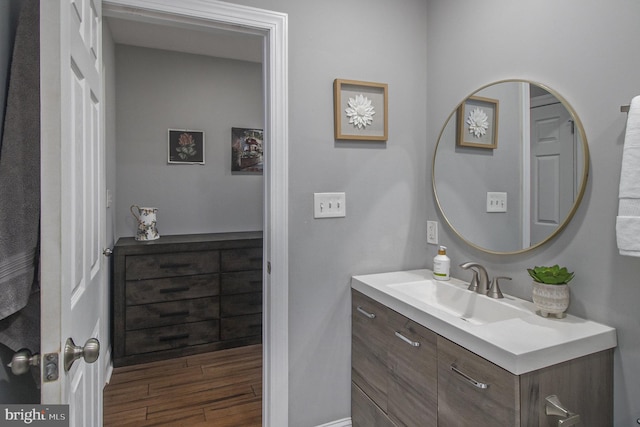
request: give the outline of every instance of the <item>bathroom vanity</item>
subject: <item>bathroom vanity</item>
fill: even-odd
[[[236,232],[225,233],[163,236],[157,240],[142,242],[129,238],[120,238],[114,248],[114,268],[112,294],[113,319],[112,323],[114,367],[260,343],[262,334],[262,232]]]
[[[576,425],[564,417],[545,414],[546,397],[555,395],[582,426],[605,427],[613,424],[613,348],[617,345],[614,328],[572,316],[562,319],[545,319],[537,315],[532,303],[506,295],[504,300],[494,300],[467,290],[464,282],[454,279],[447,282],[432,281],[430,269],[352,277],[352,421],[354,426],[537,426],[556,426],[561,419],[568,425]]]

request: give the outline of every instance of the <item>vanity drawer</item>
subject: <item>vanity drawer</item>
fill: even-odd
[[[258,270],[262,270],[262,254],[263,252],[262,247],[257,247],[253,248],[247,248],[223,250],[221,253],[221,271],[227,272],[230,271]]]
[[[204,298],[131,306],[127,307],[126,312],[126,330],[132,330],[140,329],[185,323],[197,322],[206,320],[219,318],[219,297]]]
[[[353,382],[351,384],[351,397],[352,427],[397,427],[378,406]]]
[[[357,291],[352,289],[352,381],[374,401],[383,411],[387,411],[387,351],[389,339],[391,335],[390,330],[387,326],[387,308]]]
[[[234,339],[252,336],[262,336],[262,313],[258,314],[255,314],[225,318],[221,318],[221,340],[225,340]]]
[[[262,293],[259,292],[251,293],[221,296],[221,317],[239,316],[249,314],[256,314],[262,312]]]
[[[219,295],[220,290],[220,280],[218,274],[207,274],[205,275],[190,276],[134,281],[128,281],[126,284],[126,305],[134,305],[172,301],[180,299],[188,299],[213,296]]]
[[[132,255],[126,257],[126,280],[137,280],[178,276],[217,273],[219,270],[219,251],[200,251],[196,252],[184,252],[157,254],[141,255]]]
[[[494,364],[442,337],[438,337],[437,345],[438,351],[438,418],[440,426],[472,426],[476,427],[515,426],[520,426],[519,414],[520,410],[519,378]],[[476,381],[475,386],[471,381]],[[454,371],[452,367],[459,371]]]
[[[219,340],[219,319],[206,321],[159,327],[126,332],[125,341],[125,354],[130,355],[171,349],[214,342]]]
[[[262,292],[262,270],[254,270],[252,271],[248,271],[229,273],[222,273],[220,278],[221,284],[221,294],[225,295],[250,292]]]

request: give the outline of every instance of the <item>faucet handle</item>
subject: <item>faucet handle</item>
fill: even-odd
[[[504,297],[500,289],[499,284],[499,280],[502,279],[508,280],[512,280],[512,278],[503,276],[498,276],[500,277],[495,277],[492,282],[489,290],[487,294],[488,297],[499,299]]]

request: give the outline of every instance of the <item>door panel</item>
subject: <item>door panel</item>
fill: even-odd
[[[532,246],[550,236],[567,216],[574,203],[574,198],[569,195],[574,194],[575,162],[575,139],[570,114],[561,103],[531,108],[531,242]]]
[[[70,336],[80,346],[93,336],[108,345],[101,301],[105,294],[108,263],[102,253],[105,238],[104,203],[105,197],[102,89],[101,32],[101,4],[99,0],[73,0],[68,1],[41,1],[42,171],[42,302],[42,353],[59,353]],[[89,364],[80,359],[66,373],[60,356],[60,380],[42,383],[42,403],[70,403],[70,425],[88,427],[102,425],[103,363]]]

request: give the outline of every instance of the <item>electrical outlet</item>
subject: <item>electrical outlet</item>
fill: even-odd
[[[427,221],[427,243],[437,245],[438,243],[438,225],[437,221]]]

